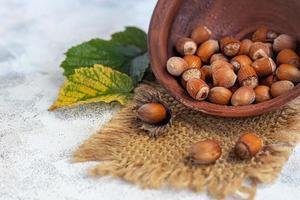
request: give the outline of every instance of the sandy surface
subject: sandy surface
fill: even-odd
[[[112,200],[123,199],[163,199],[168,200],[185,199],[209,199],[206,195],[196,194],[189,191],[178,191],[166,188],[161,190],[143,190],[136,186],[121,180],[108,177],[100,178],[90,178],[86,176],[86,169],[96,163],[69,164],[69,159],[75,148],[106,122],[119,107],[117,105],[97,104],[50,113],[46,110],[56,97],[58,89],[63,81],[62,70],[58,67],[64,57],[63,53],[71,46],[95,37],[108,38],[110,33],[120,30],[127,25],[135,25],[147,30],[148,25],[155,1],[151,0],[138,1],[130,0],[119,1],[115,0],[53,0],[49,1],[31,0],[24,1],[8,0],[0,0],[0,162],[0,200],[57,199],[79,200],[108,199]],[[290,158],[276,184],[260,187],[256,199],[300,199],[300,148],[298,147]]]

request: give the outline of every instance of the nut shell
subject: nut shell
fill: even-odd
[[[190,69],[186,69],[188,70],[184,71],[181,77],[181,79],[183,87],[186,87],[186,84],[188,80],[192,78],[201,79],[202,75],[202,73],[200,69],[196,68],[192,68]]]
[[[183,37],[185,38],[181,38],[176,41],[176,45],[175,45],[177,52],[181,54],[182,55],[191,55],[195,54],[195,53],[197,50],[197,45],[191,38]]]
[[[207,82],[211,82],[212,80],[212,69],[211,65],[205,65],[200,69],[202,74],[201,75],[201,79]]]
[[[229,88],[233,86],[235,84],[237,77],[232,68],[232,65],[229,63],[222,61],[215,61],[212,65],[212,74],[213,82],[214,86],[219,86],[227,88]]]
[[[254,89],[255,95],[255,101],[258,103],[266,101],[271,99],[272,98],[270,92],[270,87],[264,85],[260,85],[258,86]]]
[[[249,56],[253,59],[251,60],[256,60],[263,57],[270,57],[272,54],[272,52],[269,46],[264,43],[260,42],[255,42],[255,44],[254,42],[250,48],[249,52]]]
[[[271,94],[273,98],[274,96],[274,98],[283,94],[293,89],[294,88],[294,84],[290,81],[284,80],[280,81],[278,81],[272,84],[271,89]]]
[[[187,62],[188,66],[188,68],[200,68],[202,63],[200,57],[193,55],[187,55],[182,58]]]
[[[273,46],[273,50],[277,52],[278,52],[284,49],[290,49],[295,50],[296,48],[296,39],[289,35],[285,34],[282,34],[280,35],[276,38],[274,39]]]
[[[185,60],[180,57],[172,57],[168,59],[166,66],[167,70],[171,75],[175,76],[179,76],[188,68],[188,64]]]
[[[272,41],[278,36],[277,33],[271,30],[270,30],[265,26],[260,26],[254,33],[252,36],[252,40],[255,42],[266,42],[270,41],[270,42]]]
[[[259,59],[258,59],[252,63],[252,66],[256,72],[256,74],[260,77],[266,76],[272,74],[276,69],[276,65],[272,59],[268,57],[264,57]]]
[[[252,104],[255,100],[255,93],[253,89],[253,88],[246,86],[242,86],[233,93],[231,100],[231,104],[234,106],[239,106]]]
[[[198,44],[202,43],[208,40],[209,40],[210,37],[212,33],[211,30],[209,30],[206,26],[201,25],[197,26],[192,32],[191,35],[191,39],[195,41]]]
[[[217,141],[206,139],[208,140],[201,141],[193,144],[190,149],[190,157],[194,164],[209,164],[213,163],[221,157],[222,151],[220,146]]]
[[[225,37],[221,39],[220,42],[221,51],[227,56],[232,57],[238,54],[240,49],[240,41],[232,37]]]
[[[203,80],[194,78],[192,78],[188,80],[186,86],[187,91],[191,97],[199,101],[201,101],[207,98],[209,91],[209,87]]]
[[[240,49],[238,54],[241,55],[248,55],[251,47],[253,43],[250,39],[245,39],[241,41],[240,45]]]
[[[137,110],[137,114],[138,118],[147,123],[153,124],[161,122],[167,117],[167,113],[166,109],[162,104],[158,103],[148,103],[143,105]]]
[[[235,150],[234,150],[237,157],[238,157],[241,159],[248,159],[254,156],[261,150],[263,146],[263,142],[256,134],[252,133],[243,133],[245,134],[241,135],[237,142],[235,146]]]
[[[236,72],[243,66],[250,65],[252,64],[252,60],[246,55],[238,55],[231,59],[230,63],[234,66],[234,71],[236,71]]]
[[[281,51],[280,51],[277,56],[276,59],[278,65],[283,64],[289,64],[293,65],[297,67],[299,67],[300,61],[299,57],[293,50],[289,49],[285,49]]]
[[[201,59],[204,63],[208,63],[209,60],[212,55],[219,51],[219,45],[217,40],[207,40],[206,42],[202,43],[199,47],[197,51],[197,54]]]
[[[228,105],[230,101],[232,94],[232,93],[229,89],[222,87],[212,87],[209,93],[208,100],[213,103],[223,105]]]
[[[279,80],[287,80],[291,81],[295,83],[298,83],[300,80],[300,72],[298,68],[293,65],[287,64],[282,64],[277,68],[276,73],[276,75]]]
[[[214,61],[221,60],[228,62],[228,59],[224,54],[220,53],[216,53],[218,54],[213,54],[210,59],[210,63],[211,65]]]
[[[238,72],[238,80],[240,85],[243,86],[248,86],[254,88],[258,85],[258,78],[256,73],[254,69],[249,65],[244,65],[246,66],[242,66],[240,70]]]

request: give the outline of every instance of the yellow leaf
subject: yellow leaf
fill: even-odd
[[[59,94],[57,99],[51,107],[50,105],[49,111],[54,110],[61,107],[78,105],[96,102],[104,102],[108,103],[113,101],[117,101],[121,104],[125,104],[128,99],[130,98],[133,87],[131,78],[125,74],[117,71],[105,66],[97,64],[90,68],[82,68],[76,69],[74,74],[70,75],[65,81],[60,89]]]

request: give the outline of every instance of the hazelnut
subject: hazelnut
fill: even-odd
[[[255,99],[255,93],[253,89],[253,88],[246,86],[242,86],[234,92],[231,99],[231,103],[233,106],[237,106],[248,105],[253,103]]]
[[[270,49],[269,45],[264,44],[266,43],[259,42],[255,42],[255,44],[254,42],[250,48],[249,52],[249,56],[254,60],[264,57],[270,57],[272,53],[272,51]]]
[[[240,49],[238,54],[241,55],[248,55],[250,50],[251,45],[252,47],[253,42],[249,39],[245,39],[241,41],[240,45]]]
[[[203,80],[194,78],[192,78],[188,80],[186,86],[187,91],[191,97],[199,101],[201,101],[207,98],[209,91],[209,87]]]
[[[284,49],[290,49],[295,50],[296,48],[296,39],[291,36],[290,36],[286,34],[282,34],[280,35],[276,38],[274,39],[273,46],[273,50],[277,52],[278,52]]]
[[[252,61],[247,55],[238,55],[231,59],[230,63],[233,65],[235,73],[236,72],[241,68],[241,66],[251,65]]]
[[[228,105],[230,101],[232,94],[232,92],[228,89],[224,87],[212,87],[210,91],[208,96],[208,100],[213,103],[223,105]]]
[[[200,68],[202,63],[201,64],[201,60],[200,57],[193,55],[187,55],[182,58],[187,62],[188,65],[188,68]]]
[[[240,41],[232,37],[225,37],[221,39],[220,42],[221,51],[227,56],[232,57],[238,54],[240,47]]]
[[[255,101],[258,103],[266,101],[271,99],[272,98],[270,92],[270,87],[264,85],[260,85],[258,86],[254,89],[255,95]]]
[[[158,103],[149,103],[142,105],[137,111],[137,115],[139,119],[147,123],[154,124],[161,122],[167,117],[167,113],[166,109],[162,104]]]
[[[262,77],[271,74],[275,71],[276,67],[276,65],[272,59],[268,57],[265,57],[258,59],[253,62],[252,65],[252,66],[256,72],[259,77]]]
[[[220,146],[217,141],[208,139],[207,140],[201,141],[193,144],[190,149],[190,157],[192,161],[196,164],[209,164],[213,163],[221,157],[222,151]]]
[[[279,80],[287,80],[291,81],[295,83],[298,83],[300,80],[300,72],[298,68],[293,65],[287,64],[282,64],[277,68],[276,73],[276,75]]]
[[[212,55],[217,52],[219,51],[219,45],[217,40],[207,40],[206,42],[202,43],[199,47],[197,51],[197,55],[200,57],[203,62],[207,63]]]
[[[238,80],[240,85],[243,86],[248,86],[254,88],[258,85],[258,78],[256,73],[254,69],[249,65],[244,65],[246,66],[242,66],[238,72]]]
[[[260,85],[265,85],[271,87],[272,84],[277,81],[277,77],[273,74],[269,74],[271,75],[264,77],[260,79]]]
[[[213,82],[214,86],[219,86],[227,88],[229,88],[233,86],[235,84],[237,77],[233,70],[231,66],[232,66],[231,64],[224,61],[222,61],[218,60],[220,61],[215,61],[212,65],[212,74]]]
[[[209,30],[206,26],[201,25],[197,26],[192,32],[191,35],[191,39],[195,41],[198,44],[202,43],[208,40],[209,40],[210,37],[212,33],[211,30]]]
[[[269,30],[266,26],[262,26],[258,28],[254,33],[252,37],[252,40],[255,42],[265,42],[270,41],[272,42],[278,35],[277,33],[271,30]]]
[[[172,57],[168,59],[167,64],[167,70],[171,75],[176,76],[180,76],[188,67],[188,63],[183,59],[179,57]]]
[[[272,97],[274,97],[274,98],[283,94],[293,89],[294,88],[294,84],[290,81],[286,80],[281,80],[283,81],[278,81],[272,84],[271,87],[271,91],[270,89]]]
[[[241,159],[248,159],[254,156],[261,150],[263,146],[263,142],[256,134],[252,133],[248,132],[250,133],[245,133],[239,137],[239,138],[235,146],[235,155]]]
[[[228,60],[226,56],[221,53],[216,53],[218,54],[213,54],[210,59],[210,63],[211,65],[214,61],[221,60],[228,62]]]
[[[212,70],[210,65],[205,65],[200,69],[202,74],[201,75],[201,79],[207,82],[211,82],[212,76]]]
[[[191,39],[186,37],[182,37],[184,38],[181,38],[176,41],[176,45],[175,45],[177,52],[181,54],[182,55],[191,55],[195,54],[195,53],[197,49],[197,44]]]
[[[279,64],[291,64],[297,67],[299,67],[300,61],[299,57],[293,50],[289,49],[285,49],[281,51],[278,54],[276,60],[278,65]]]
[[[192,78],[201,79],[202,73],[200,70],[201,69],[196,68],[192,68],[190,69],[186,69],[188,70],[184,71],[181,77],[182,83],[183,86],[186,87],[186,84],[188,80]]]

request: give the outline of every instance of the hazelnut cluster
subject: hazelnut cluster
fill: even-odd
[[[212,33],[206,26],[200,25],[192,31],[190,38],[186,37],[178,39],[175,46],[176,50],[183,57],[172,57],[168,59],[166,66],[167,71],[172,75],[176,77],[180,77],[181,83],[191,97],[199,101],[207,100],[215,104],[239,106],[263,102],[271,99],[283,94],[292,89],[300,80],[300,59],[296,52],[297,42],[293,37],[286,34],[279,34],[271,30],[264,26],[259,27],[253,34],[251,39],[246,38],[240,41],[233,37],[226,36],[218,41],[211,38]]]

